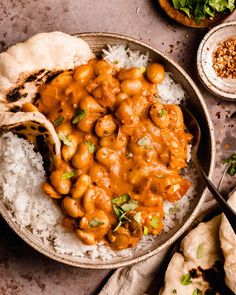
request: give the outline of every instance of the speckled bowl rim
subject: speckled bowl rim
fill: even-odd
[[[197,53],[197,72],[200,80],[208,91],[220,98],[225,100],[236,101],[236,92],[235,94],[219,90],[209,78],[205,72],[203,66],[203,59],[205,54],[204,47],[206,43],[210,38],[214,38],[214,34],[220,30],[224,30],[225,27],[234,26],[236,30],[236,21],[229,21],[218,25],[213,28],[205,35],[200,44]],[[211,87],[207,87],[210,83]]]
[[[77,260],[73,260],[72,254],[70,259],[61,254],[48,250],[45,246],[38,245],[39,238],[36,238],[33,234],[29,234],[26,230],[19,228],[12,219],[12,216],[3,203],[4,202],[0,202],[0,212],[8,224],[23,240],[37,251],[54,260],[65,264],[88,269],[111,269],[128,266],[142,261],[156,254],[177,240],[186,230],[191,224],[196,217],[206,197],[206,190],[205,188],[199,199],[198,203],[192,212],[192,213],[188,219],[174,235],[157,248],[137,257],[127,260],[127,257],[124,257],[125,261],[117,262],[102,261],[95,264],[84,262],[80,262]],[[197,95],[205,114],[210,133],[211,153],[211,159],[209,165],[209,170],[208,175],[210,179],[213,173],[215,161],[215,153],[216,149],[215,142],[214,130],[206,104],[198,88],[190,77],[178,64],[161,52],[150,46],[138,40],[122,35],[110,33],[92,32],[94,33],[88,32],[84,33],[72,34],[78,37],[95,37],[93,38],[101,37],[105,38],[107,37],[125,40],[145,47],[159,55],[168,63],[177,69],[185,78]]]

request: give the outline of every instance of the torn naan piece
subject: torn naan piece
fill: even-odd
[[[38,86],[60,73],[63,70],[68,70],[73,68],[82,64],[86,64],[91,59],[95,57],[86,41],[80,38],[74,37],[61,32],[51,32],[49,33],[41,33],[34,36],[22,43],[16,44],[0,54],[0,112],[11,110],[19,110],[24,103],[29,102],[35,102]]]
[[[236,236],[232,228],[229,223],[224,214],[222,214],[222,219],[220,227],[220,238],[221,246],[224,256],[225,260],[224,264],[225,276],[225,281],[228,287],[236,294]],[[228,200],[228,202],[232,207],[235,211],[236,209],[236,189],[231,195]]]
[[[176,294],[183,295],[218,294],[229,294],[227,288],[224,283],[224,274],[223,267],[221,262],[222,256],[219,239],[219,230],[221,219],[220,215],[205,223],[201,223],[194,229],[186,235],[181,244],[181,253],[175,253],[170,262],[166,271],[164,286],[158,295],[167,295]]]
[[[57,135],[53,126],[44,116],[44,115],[38,112],[30,112],[26,113],[22,112],[15,113],[9,112],[0,113],[0,132],[7,132],[9,131],[16,134],[20,137],[26,139],[35,145],[38,151],[42,154],[44,161],[44,167],[47,173],[53,169],[56,164],[60,161],[61,157],[61,143]]]

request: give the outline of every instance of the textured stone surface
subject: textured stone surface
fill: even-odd
[[[217,148],[217,155],[216,168],[214,172],[214,181],[217,183],[223,170],[222,159],[236,150],[236,127],[235,120],[229,118],[232,113],[236,111],[236,105],[231,103],[220,100],[207,93],[197,78],[195,57],[199,43],[207,30],[197,30],[180,26],[168,18],[160,9],[155,1],[129,0],[76,0],[0,0],[0,51],[15,43],[23,40],[39,32],[58,30],[68,33],[92,31],[120,33],[139,39],[151,45],[164,52],[176,61],[188,72],[199,87],[207,103],[215,129]],[[97,288],[110,272],[105,270],[101,271],[85,270],[63,265],[50,260],[38,253],[28,246],[10,230],[4,221],[0,219],[0,294],[6,295],[15,294],[23,295],[36,294],[95,294]],[[227,177],[223,187],[226,192],[235,185],[235,178]],[[236,16],[232,16],[231,20],[236,20]]]

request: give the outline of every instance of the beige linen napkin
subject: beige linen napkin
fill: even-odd
[[[148,288],[154,280],[158,280],[158,276],[157,274],[163,260],[169,249],[167,248],[150,258],[144,261],[128,267],[117,269],[114,273],[110,278],[102,290],[98,295],[141,295],[148,294],[147,292]],[[215,200],[211,200],[203,204],[200,210],[199,215],[205,212],[215,204]]]

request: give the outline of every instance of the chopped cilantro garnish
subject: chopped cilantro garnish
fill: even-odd
[[[72,146],[72,144],[71,140],[69,140],[67,136],[62,132],[60,131],[58,134],[59,139],[63,142],[63,144],[67,145],[68,146]]]
[[[144,225],[143,232],[144,236],[147,236],[149,231],[148,232],[148,228],[145,226]]]
[[[150,223],[151,226],[156,229],[158,228],[159,220],[160,219],[156,216],[153,216]]]
[[[142,219],[141,212],[139,212],[135,214],[133,218],[138,224],[140,224]]]
[[[188,274],[183,275],[181,282],[183,286],[184,285],[185,286],[191,284],[192,283],[191,278],[191,277],[190,273],[186,273]]]
[[[112,199],[112,204],[114,204],[118,206],[120,206],[126,203],[130,198],[131,197],[127,194],[120,196]]]
[[[66,171],[62,173],[61,178],[63,180],[69,179],[75,176],[76,174],[77,173],[73,170],[69,171]]]
[[[86,111],[82,109],[78,108],[75,113],[75,115],[72,121],[73,124],[75,124],[79,122],[81,120],[86,116]]]
[[[60,115],[61,116],[56,117],[58,118],[53,122],[53,124],[55,127],[60,125],[64,120],[64,117]]]
[[[95,218],[91,220],[90,219],[89,225],[92,227],[96,227],[104,224],[105,223],[96,218]]]
[[[167,111],[163,109],[158,112],[158,116],[161,118],[168,113],[167,112]]]
[[[92,143],[88,140],[86,140],[85,143],[87,146],[90,153],[94,153],[96,150],[96,145]]]
[[[202,244],[199,244],[197,251],[197,258],[199,259],[203,257],[204,249],[204,243],[200,243]]]

